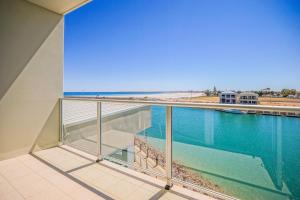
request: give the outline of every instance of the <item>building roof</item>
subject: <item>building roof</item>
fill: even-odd
[[[72,125],[96,119],[97,115],[97,103],[95,102],[91,102],[71,101],[64,101],[63,104],[63,121],[64,125]],[[126,111],[138,109],[145,107],[145,105],[139,104],[135,104],[113,103],[102,103],[102,116],[103,118],[109,116],[118,114],[122,112],[125,113]]]
[[[243,92],[238,95],[240,96],[257,96],[259,95],[253,92]]]
[[[82,6],[91,1],[92,0],[26,0],[28,1],[39,6],[56,13],[63,15],[68,13]]]
[[[225,91],[220,94],[236,94],[236,92],[230,91]]]

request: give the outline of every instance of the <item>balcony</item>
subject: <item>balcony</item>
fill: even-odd
[[[268,199],[284,200],[289,199],[300,199],[299,164],[300,150],[299,146],[300,140],[300,107],[283,107],[248,105],[224,105],[208,103],[201,103],[90,98],[63,98],[64,40],[64,25],[65,15],[89,2],[88,0],[49,1],[41,0],[2,0],[0,4],[0,17],[3,28],[0,40],[2,47],[0,65],[0,200],[11,199],[159,199]],[[222,94],[221,103],[236,103],[232,99],[232,91]]]
[[[249,115],[239,115],[220,112],[219,109],[238,109],[250,111],[257,111],[273,113],[294,112],[296,117],[300,113],[300,109],[293,107],[279,107],[248,105],[226,105],[220,104],[133,100],[88,98],[63,98],[60,102],[60,146],[37,151],[33,151],[29,154],[0,162],[0,169],[1,199],[39,199],[46,196],[50,199],[200,199],[247,199],[266,198],[288,199],[296,195],[290,182],[286,182],[284,177],[287,170],[282,166],[283,162],[292,167],[291,161],[283,153],[284,134],[293,130],[297,132],[293,127],[298,126],[300,120],[294,116],[288,126],[293,129],[286,130],[286,119],[278,116]],[[237,131],[245,135],[238,140],[242,142],[243,138],[249,138],[250,132],[239,125],[241,118],[248,118],[252,116],[255,124],[258,117],[263,119],[263,130],[270,130],[267,134],[276,139],[270,141],[263,138],[255,138],[261,141],[267,141],[263,150],[258,143],[257,149],[251,147],[256,144],[256,140],[243,144],[239,148],[219,138],[218,134],[227,134],[226,127],[230,128],[230,120],[234,120]],[[198,139],[194,135],[205,134]],[[236,137],[228,135],[231,139],[236,141]],[[255,173],[247,173],[255,169]],[[229,131],[234,135],[236,131]],[[239,196],[240,191],[244,194]],[[253,127],[253,123],[248,126]]]

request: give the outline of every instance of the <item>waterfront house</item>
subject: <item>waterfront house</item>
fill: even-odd
[[[220,93],[219,97],[220,101],[219,102],[223,104],[236,104],[237,100],[237,94],[235,92],[229,91],[224,92]]]
[[[240,93],[238,96],[238,103],[243,104],[258,104],[258,94],[251,92],[242,92],[244,93]]]

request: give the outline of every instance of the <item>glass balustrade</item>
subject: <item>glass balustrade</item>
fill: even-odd
[[[62,105],[62,119],[63,143],[75,148],[91,154],[93,155],[97,155],[97,138],[98,134],[97,123],[97,102],[81,101],[73,101],[63,100]]]
[[[161,177],[167,180],[166,184],[176,184],[220,198],[229,198],[234,197],[242,199],[276,199],[280,200],[287,199],[300,199],[299,187],[300,167],[299,161],[300,153],[300,124],[299,109],[294,112],[294,117],[278,116],[272,115],[272,113],[293,113],[292,109],[288,111],[279,110],[252,112],[251,114],[224,112],[220,109],[210,109],[198,108],[194,105],[179,105],[175,104],[132,102],[128,101],[120,102],[107,100],[103,101],[95,99],[95,101],[63,100],[62,117],[63,143],[72,147],[97,156],[101,159],[108,160],[154,176]]]

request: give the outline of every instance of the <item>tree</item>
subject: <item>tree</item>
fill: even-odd
[[[260,90],[260,91],[255,92],[261,97],[263,95],[263,91]]]
[[[215,95],[219,94],[218,93],[215,85],[213,89],[213,94]]]
[[[289,95],[295,95],[296,94],[296,90],[294,89],[283,89],[281,90],[281,94],[283,97],[287,97]]]
[[[205,96],[210,96],[211,93],[210,90],[206,90],[203,92],[207,95]]]

